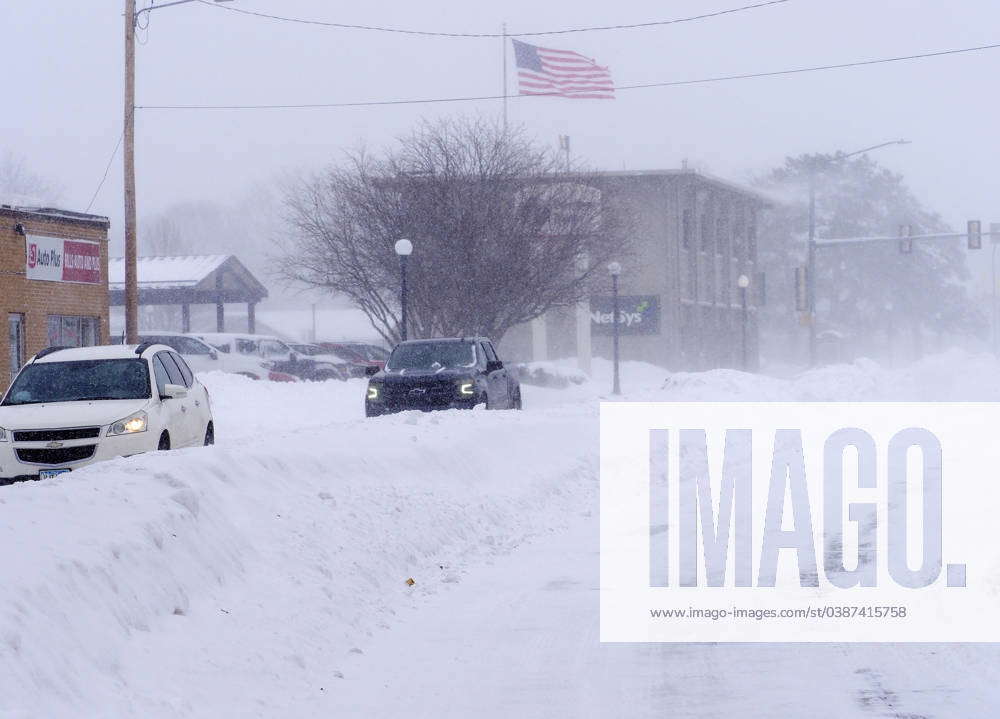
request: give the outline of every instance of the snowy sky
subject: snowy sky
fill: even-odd
[[[626,91],[615,101],[572,101],[550,98],[513,100],[510,115],[546,143],[571,134],[574,153],[604,169],[677,167],[685,157],[695,166],[738,180],[781,162],[786,154],[856,149],[903,136],[915,144],[879,151],[878,160],[906,175],[919,195],[956,226],[968,218],[1000,220],[1000,172],[996,171],[998,103],[993,82],[1000,64],[1000,51],[857,69],[687,87]],[[138,103],[302,103],[493,94],[501,89],[500,40],[426,38],[280,24],[194,4],[156,11],[138,49]],[[1000,42],[1000,5],[993,0],[791,0],[787,4],[700,22],[653,29],[587,33],[539,39],[539,44],[576,50],[610,66],[619,85],[808,66]],[[64,206],[82,210],[88,204],[121,130],[123,28],[120,1],[13,0],[0,4],[7,110],[0,114],[0,147],[23,155],[34,170],[59,182]],[[459,112],[499,113],[499,102],[303,111],[140,111],[137,136],[140,217],[177,201],[197,199],[229,201],[286,168],[316,165],[361,142],[375,147],[403,132],[421,117]],[[330,3],[319,0],[236,0],[237,7],[332,21],[451,31],[497,31],[505,20],[511,32],[668,19],[746,4],[744,0],[602,1],[591,0],[509,0],[503,3],[387,2]],[[92,209],[112,217],[116,237],[121,231],[121,158]]]

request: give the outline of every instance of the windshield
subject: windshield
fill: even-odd
[[[424,342],[398,345],[392,352],[386,365],[387,369],[396,370],[412,369],[423,370],[434,370],[448,368],[470,367],[475,365],[476,359],[474,345],[466,342],[453,342]]]
[[[137,358],[38,363],[29,365],[22,370],[11,387],[3,403],[5,406],[56,402],[129,399],[140,399],[151,397],[151,387],[146,360]]]

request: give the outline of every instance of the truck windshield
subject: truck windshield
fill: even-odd
[[[400,344],[393,350],[386,365],[387,369],[394,370],[412,369],[419,370],[433,370],[444,368],[472,367],[477,362],[474,347],[470,342],[425,342]]]
[[[151,396],[151,387],[146,360],[137,358],[37,363],[29,365],[22,370],[8,392],[3,402],[5,406],[43,403],[147,398]]]

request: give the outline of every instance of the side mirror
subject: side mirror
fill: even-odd
[[[366,366],[364,371],[366,377],[370,377],[376,375],[381,369],[377,366]]]
[[[165,384],[162,396],[161,394],[161,399],[181,399],[186,397],[188,393],[187,388],[181,385],[171,384]]]
[[[209,354],[211,359],[214,360],[218,360],[218,354],[215,350],[211,350]]]
[[[296,352],[292,351],[294,352],[290,352],[289,356],[289,360],[292,364],[297,362],[299,358]]]
[[[491,373],[503,369],[504,365],[502,361],[498,360],[488,360],[486,367],[486,372]]]

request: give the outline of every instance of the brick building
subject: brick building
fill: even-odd
[[[626,207],[635,223],[630,256],[620,258],[624,268],[620,278],[621,358],[641,360],[675,370],[697,370],[721,367],[738,367],[742,364],[743,322],[742,296],[736,280],[744,273],[752,282],[747,291],[748,309],[747,355],[751,369],[757,365],[758,344],[756,314],[764,291],[757,262],[757,231],[759,214],[770,204],[763,196],[738,184],[687,169],[672,170],[604,172],[597,175],[595,187],[602,202]],[[589,369],[590,356],[611,357],[611,307],[610,278],[605,279],[607,288],[576,307],[558,309],[529,324],[513,328],[501,342],[503,353],[512,359],[544,360],[578,356],[583,369]]]
[[[108,343],[108,239],[109,220],[105,217],[48,208],[29,208],[0,205],[0,296],[8,323],[8,341],[6,351],[0,353],[0,387],[5,387],[26,359],[47,346],[85,346]]]

